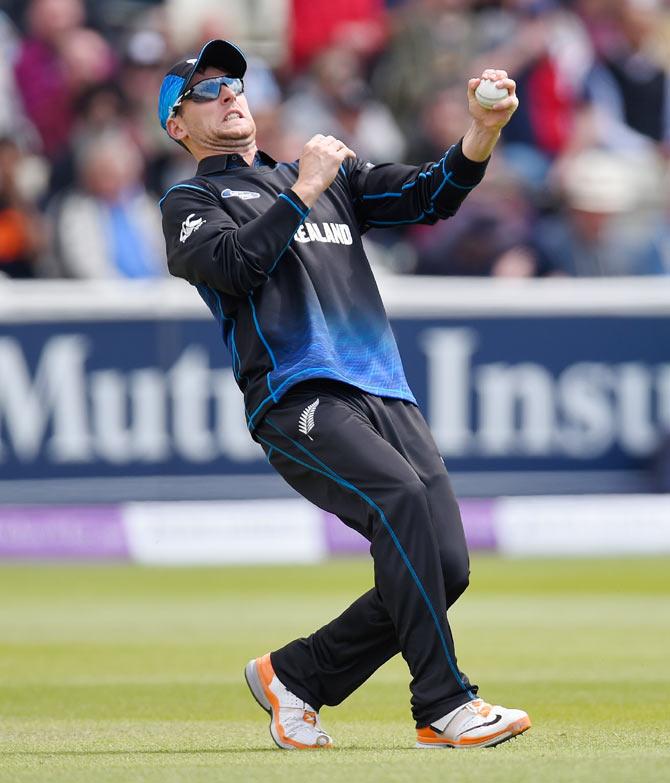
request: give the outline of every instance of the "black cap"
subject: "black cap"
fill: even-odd
[[[203,46],[198,55],[181,60],[171,67],[163,79],[158,100],[158,115],[162,127],[166,130],[166,124],[175,103],[188,88],[190,81],[197,70],[209,66],[214,66],[226,71],[233,77],[242,78],[246,72],[247,64],[245,56],[237,46],[225,40],[216,39],[208,42]]]

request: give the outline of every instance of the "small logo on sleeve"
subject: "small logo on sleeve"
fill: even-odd
[[[315,425],[315,413],[320,401],[318,397],[314,402],[310,403],[302,412],[299,419],[298,429],[301,434],[306,435],[310,440],[314,440],[309,434]]]
[[[183,243],[207,221],[203,218],[196,218],[195,213],[192,213],[184,220],[181,226],[180,238],[180,242]]]
[[[239,198],[242,200],[248,200],[255,199],[260,197],[260,193],[253,191],[238,190],[224,189],[221,193],[222,198],[232,198],[234,197]]]

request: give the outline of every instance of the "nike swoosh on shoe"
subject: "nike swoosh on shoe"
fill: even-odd
[[[461,732],[457,735],[459,737],[469,732],[477,729],[491,726],[496,724],[502,719],[502,715],[498,714],[493,720],[474,726],[470,727],[467,729]]]

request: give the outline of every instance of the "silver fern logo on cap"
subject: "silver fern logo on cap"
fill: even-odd
[[[314,440],[309,434],[315,425],[315,413],[320,401],[318,397],[314,402],[310,403],[302,412],[299,419],[298,429],[301,434],[307,435],[310,440]]]

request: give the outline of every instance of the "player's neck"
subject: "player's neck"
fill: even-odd
[[[229,146],[228,145],[214,148],[199,148],[191,151],[198,163],[204,158],[216,155],[238,155],[246,162],[248,166],[252,166],[255,157],[258,151],[255,141],[243,147]]]
[[[252,149],[245,153],[241,155],[249,167],[253,166],[253,163],[258,150],[255,144],[254,144]]]

